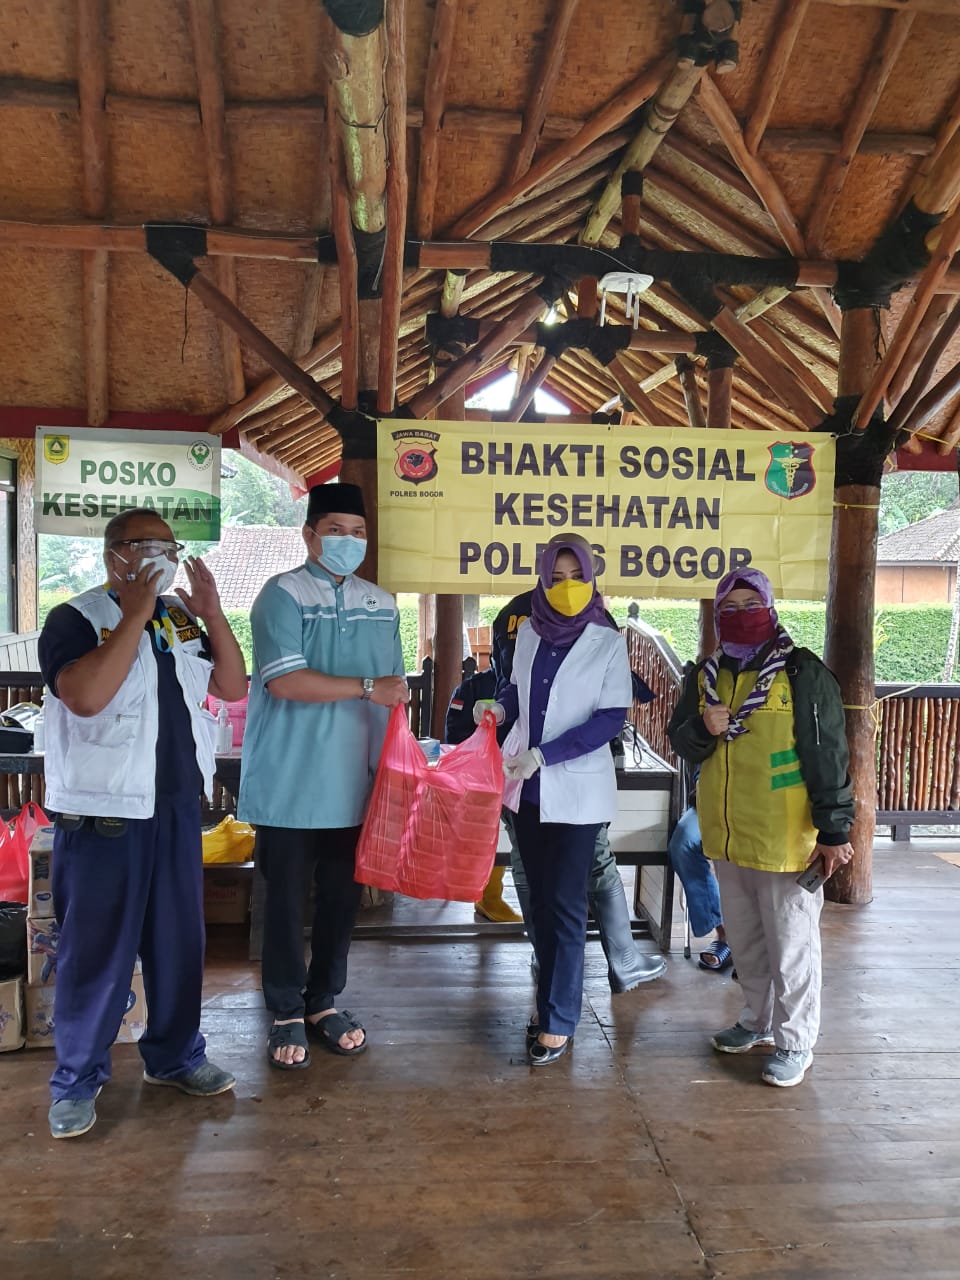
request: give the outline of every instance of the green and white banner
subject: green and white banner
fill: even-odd
[[[220,439],[213,435],[194,433],[111,429],[38,427],[36,434],[35,528],[38,532],[89,537],[101,536],[108,520],[122,511],[138,508],[155,513],[168,523],[178,539],[218,540],[220,536]]]

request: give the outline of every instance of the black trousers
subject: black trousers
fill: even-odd
[[[262,957],[262,987],[266,1006],[277,1020],[300,1018],[335,1006],[336,998],[346,986],[348,950],[363,888],[354,878],[355,849],[360,832],[360,827],[311,830],[259,826],[257,832],[256,859],[266,884]],[[304,909],[312,878],[315,899],[309,969],[305,961],[303,933]]]

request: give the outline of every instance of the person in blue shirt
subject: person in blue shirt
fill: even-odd
[[[356,1017],[335,1004],[346,983],[348,950],[362,888],[354,879],[355,851],[392,707],[408,701],[396,600],[382,588],[355,575],[366,553],[366,519],[361,489],[351,484],[333,483],[311,488],[303,534],[308,556],[303,565],[269,579],[258,596],[251,612],[254,664],[243,750],[238,816],[257,827],[256,859],[266,887],[262,955],[262,983],[265,1003],[274,1020],[268,1037],[267,1060],[279,1070],[303,1069],[310,1064],[308,1037],[335,1053],[355,1056],[367,1048],[366,1034]],[[309,969],[305,964],[302,934],[305,876],[312,876],[315,898]]]

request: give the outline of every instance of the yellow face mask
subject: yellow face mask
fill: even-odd
[[[593,596],[594,587],[592,582],[584,582],[573,579],[565,579],[544,590],[548,602],[555,611],[565,616],[572,617],[583,611],[589,604]]]

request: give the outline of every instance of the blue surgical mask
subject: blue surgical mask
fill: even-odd
[[[348,535],[321,535],[320,540],[321,548],[318,559],[322,566],[337,576],[345,576],[352,573],[359,567],[365,556],[367,547],[366,539]]]

